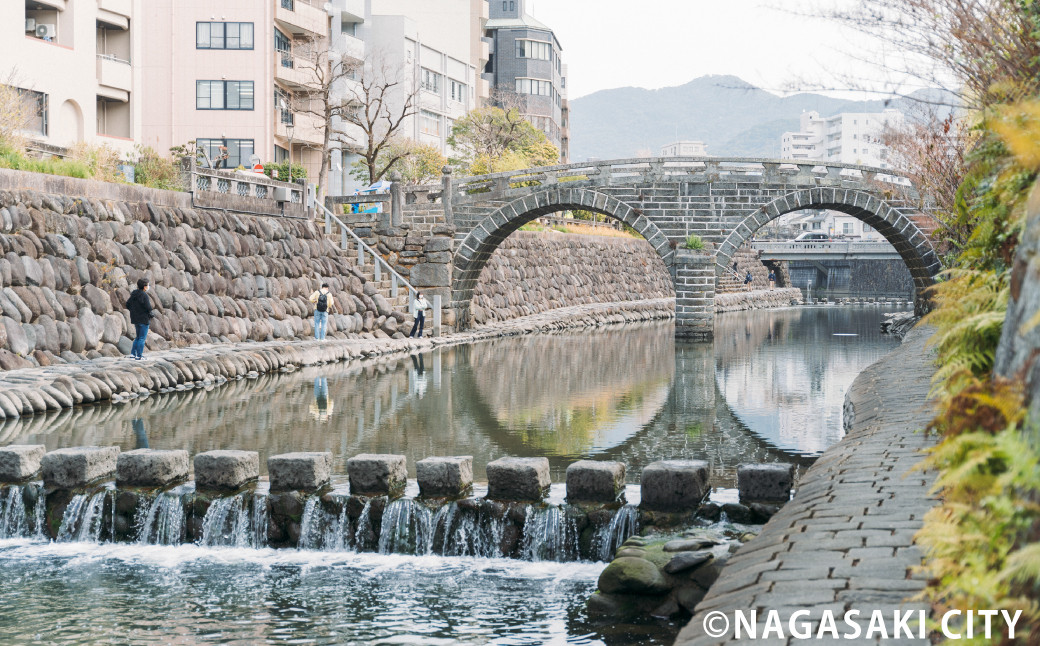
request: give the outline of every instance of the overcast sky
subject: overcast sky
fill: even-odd
[[[796,15],[780,7],[809,11],[814,2],[803,0],[528,0],[528,12],[554,30],[562,45],[564,62],[569,66],[568,95],[572,99],[603,89],[628,86],[655,88],[679,85],[706,74],[734,74],[757,86],[783,93],[792,89],[815,90],[811,85],[842,88],[848,86],[841,77],[849,73],[861,78],[880,78],[880,71],[856,58],[879,59],[882,45],[827,20]],[[816,5],[832,5],[840,0],[817,0]],[[881,90],[881,82],[870,83]]]

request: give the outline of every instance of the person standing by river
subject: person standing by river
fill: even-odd
[[[136,360],[142,360],[150,321],[153,316],[151,302],[147,294],[150,286],[148,278],[142,278],[137,281],[137,289],[132,292],[126,303],[127,308],[129,312],[131,324],[135,325],[135,336],[130,353],[130,357]]]
[[[771,269],[768,276],[769,288],[771,290],[775,289],[776,279],[776,275],[775,270]]]
[[[334,300],[327,283],[323,283],[319,289],[310,295],[309,300],[315,305],[314,320],[314,337],[318,340],[325,340],[327,329],[328,313],[334,311]]]
[[[420,339],[423,335],[423,331],[425,316],[425,311],[430,305],[421,292],[417,292],[415,303],[416,312],[413,326],[409,334],[410,338],[416,336],[416,331],[418,328],[418,336]]]

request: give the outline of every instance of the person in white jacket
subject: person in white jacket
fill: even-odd
[[[421,292],[417,292],[415,301],[416,311],[415,319],[409,337],[415,337],[417,329],[419,338],[423,337],[423,331],[425,316],[425,310],[430,307],[429,303],[422,294]]]

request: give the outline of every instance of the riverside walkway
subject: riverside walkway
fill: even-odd
[[[712,646],[731,643],[778,644],[830,644],[833,637],[805,640],[792,637],[787,620],[798,610],[810,611],[795,622],[810,624],[814,638],[826,609],[835,615],[839,636],[852,631],[841,621],[846,610],[859,610],[861,627],[866,634],[872,612],[881,610],[891,632],[893,610],[928,612],[928,603],[907,600],[925,587],[925,577],[914,569],[922,563],[922,554],[912,539],[935,500],[929,493],[935,475],[912,469],[922,459],[921,450],[934,444],[935,439],[918,432],[934,417],[927,396],[934,367],[925,343],[932,330],[918,328],[909,332],[903,344],[858,375],[846,400],[846,416],[853,416],[844,439],[826,451],[802,478],[794,499],[769,521],[760,534],[735,553],[676,641],[677,646]],[[759,639],[733,640],[734,611],[757,610]],[[730,628],[725,636],[712,638],[705,631],[705,619],[718,610],[728,616]],[[762,637],[769,610],[778,610],[785,638]],[[884,644],[930,645],[930,639],[909,639],[904,632],[901,639],[884,639]],[[834,643],[876,644],[880,639],[838,639]],[[913,635],[918,636],[916,621],[909,622]]]

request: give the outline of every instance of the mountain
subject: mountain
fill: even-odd
[[[573,163],[591,158],[610,159],[634,157],[647,152],[657,157],[662,146],[677,140],[698,140],[706,143],[709,156],[779,157],[782,132],[798,130],[801,112],[815,110],[825,117],[842,112],[879,112],[887,106],[884,101],[853,101],[806,93],[782,97],[755,87],[735,76],[712,75],[701,77],[680,86],[652,90],[630,87],[598,91],[570,102],[570,158]],[[890,107],[898,107],[904,102],[897,100]]]

